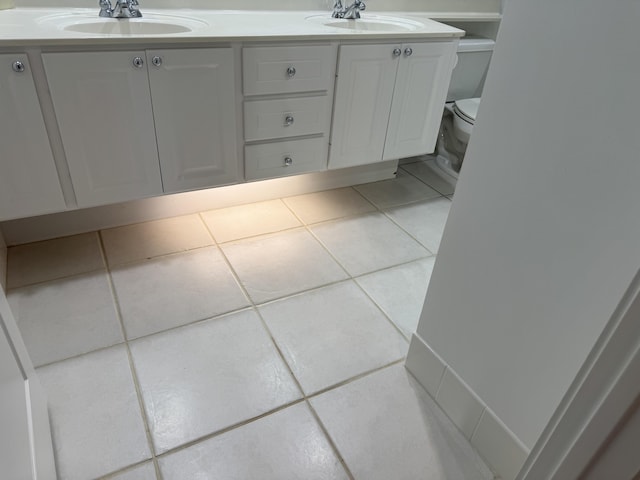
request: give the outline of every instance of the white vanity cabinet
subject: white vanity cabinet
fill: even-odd
[[[0,54],[0,220],[29,216],[64,210],[65,204],[60,184],[28,59],[25,54]]]
[[[78,206],[83,207],[118,202],[161,194],[232,183],[238,180],[233,54],[230,48],[220,49],[184,49],[46,53],[42,56]]]
[[[436,138],[456,53],[457,40],[441,42],[415,42],[403,44],[353,45],[340,46],[329,158],[329,168],[340,168],[395,159],[432,152],[435,146]]]

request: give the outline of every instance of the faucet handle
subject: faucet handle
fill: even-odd
[[[139,6],[139,1],[137,0],[129,0],[129,9],[132,13],[132,17],[142,17],[142,15],[138,8]]]
[[[99,0],[99,5],[101,9],[99,13],[100,18],[101,17],[111,17],[113,10],[110,0]]]

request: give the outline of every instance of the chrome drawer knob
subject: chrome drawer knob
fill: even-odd
[[[411,47],[406,47],[404,51],[405,56],[409,57],[410,56],[412,55],[413,51]]]
[[[292,165],[293,163],[293,159],[290,157],[285,157],[284,160],[284,166],[287,167]]]
[[[397,47],[393,49],[393,55],[394,57],[398,57],[400,56],[402,52],[401,48]]]
[[[294,66],[289,66],[286,71],[287,75],[289,78],[293,78],[296,74],[296,70]]]
[[[25,66],[23,62],[19,61],[14,61],[12,65],[12,67],[13,71],[17,73],[21,73],[25,71]]]
[[[142,68],[144,64],[144,62],[142,58],[140,57],[135,57],[132,62],[133,66],[137,68]]]
[[[289,126],[293,125],[294,121],[294,117],[291,115],[287,115],[285,118],[285,126]]]
[[[154,56],[152,59],[152,63],[154,66],[159,67],[161,66],[163,62],[162,57],[158,56]]]

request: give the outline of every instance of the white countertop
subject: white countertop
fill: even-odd
[[[465,32],[420,15],[389,12],[363,12],[362,17],[371,21],[384,21],[390,17],[405,19],[412,26],[410,31],[395,31],[367,30],[330,26],[319,23],[324,16],[330,17],[329,11],[248,11],[185,9],[142,9],[143,19],[100,19],[97,7],[88,9],[72,8],[18,8],[0,11],[0,47],[23,46],[129,44],[154,43],[202,43],[242,41],[325,40],[440,38],[462,37]],[[117,22],[155,22],[182,23],[192,29],[188,32],[164,34],[104,34],[86,33],[64,30],[71,25],[100,21]],[[339,22],[354,22],[347,19]]]

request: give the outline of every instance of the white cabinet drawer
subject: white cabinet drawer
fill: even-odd
[[[321,91],[329,89],[335,67],[335,50],[329,45],[319,46],[254,47],[243,48],[243,86],[245,95],[273,94],[310,91]]]
[[[265,144],[260,144],[245,146],[245,176],[247,180],[253,180],[284,176],[314,171],[325,170],[327,166],[327,156],[328,144],[325,136],[311,139],[297,140]]]
[[[245,140],[250,141],[289,137],[322,133],[326,133],[329,101],[327,96],[319,96],[304,98],[292,98],[244,102],[244,128]]]

